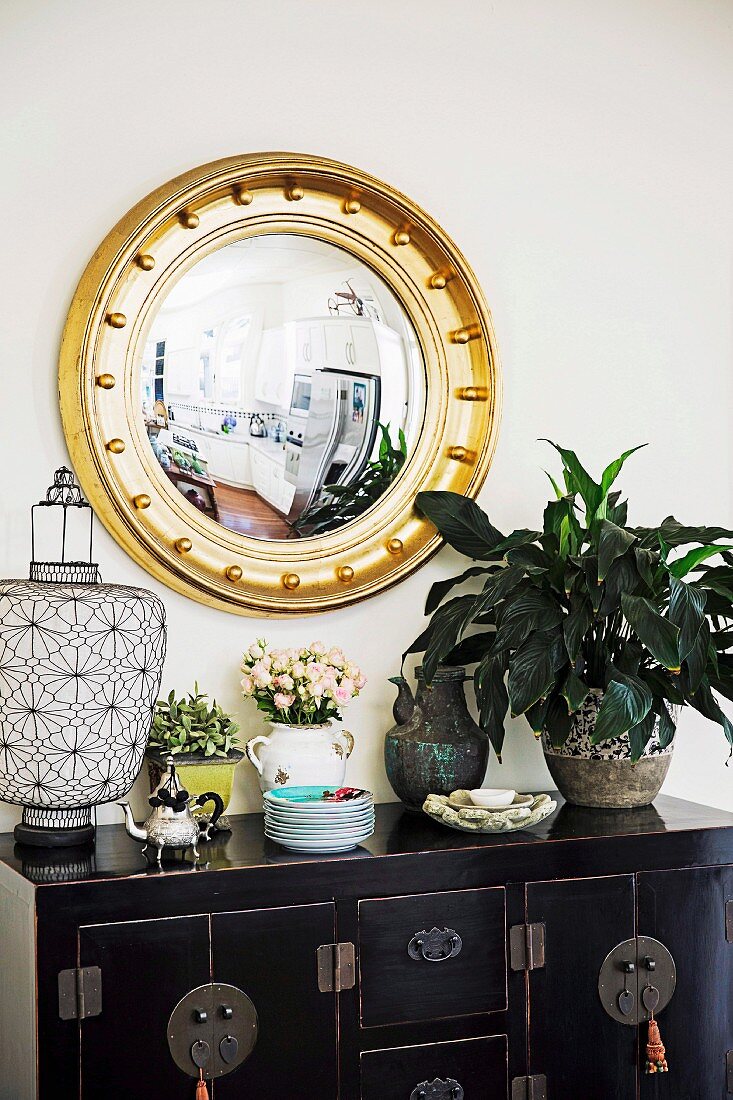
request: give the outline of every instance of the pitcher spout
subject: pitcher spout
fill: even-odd
[[[125,823],[126,831],[131,838],[139,842],[147,843],[147,833],[135,823],[129,802],[121,802],[117,804],[124,810],[125,816]]]
[[[405,725],[413,715],[416,703],[411,689],[407,681],[402,675],[389,677],[389,682],[393,683],[398,689],[397,697],[393,705],[393,716],[396,723],[399,726]]]

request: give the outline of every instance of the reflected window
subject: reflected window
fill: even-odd
[[[246,345],[251,325],[251,317],[243,316],[229,323],[225,332],[216,373],[217,401],[227,404],[240,404],[242,397],[243,365]]]
[[[202,335],[199,365],[198,388],[198,396],[200,400],[209,401],[215,401],[215,372],[214,368],[215,358],[215,348],[218,328],[211,328],[204,331]]]

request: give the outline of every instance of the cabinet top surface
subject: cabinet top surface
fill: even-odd
[[[327,862],[484,849],[488,859],[492,850],[514,847],[517,851],[558,844],[585,846],[596,841],[722,829],[733,829],[733,813],[661,795],[652,806],[633,810],[590,810],[565,803],[555,791],[559,809],[536,827],[511,833],[488,835],[467,834],[450,829],[421,814],[405,811],[399,802],[376,806],[376,832],[365,843],[350,853],[326,855],[295,854],[264,837],[262,814],[232,815],[233,832],[220,834],[210,843],[202,845],[198,873],[282,865],[315,865]],[[31,849],[15,844],[12,832],[0,834],[0,864],[38,885],[99,881],[160,874],[154,866],[147,867],[140,845],[128,837],[122,825],[99,826],[95,845],[87,849]],[[164,863],[166,874],[191,871],[192,856],[177,853]]]

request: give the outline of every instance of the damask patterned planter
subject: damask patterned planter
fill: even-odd
[[[670,766],[674,742],[665,748],[661,746],[658,736],[658,723],[643,755],[637,763],[632,763],[629,734],[593,746],[591,739],[603,692],[593,689],[575,718],[568,739],[562,747],[555,749],[546,733],[542,737],[544,755],[552,778],[565,800],[576,805],[597,808],[625,808],[649,805],[660,791]]]

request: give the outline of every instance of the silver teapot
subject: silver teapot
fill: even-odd
[[[221,796],[215,792],[209,792],[193,797],[180,784],[174,765],[170,764],[160,783],[148,800],[153,810],[141,827],[135,823],[129,802],[117,803],[125,812],[126,831],[131,838],[144,844],[143,853],[149,845],[157,850],[157,863],[161,864],[164,849],[185,850],[192,848],[195,859],[199,858],[198,843],[203,840],[209,840],[225,807]],[[200,826],[192,811],[191,806],[202,807],[209,799],[215,803],[215,810],[205,827]]]

